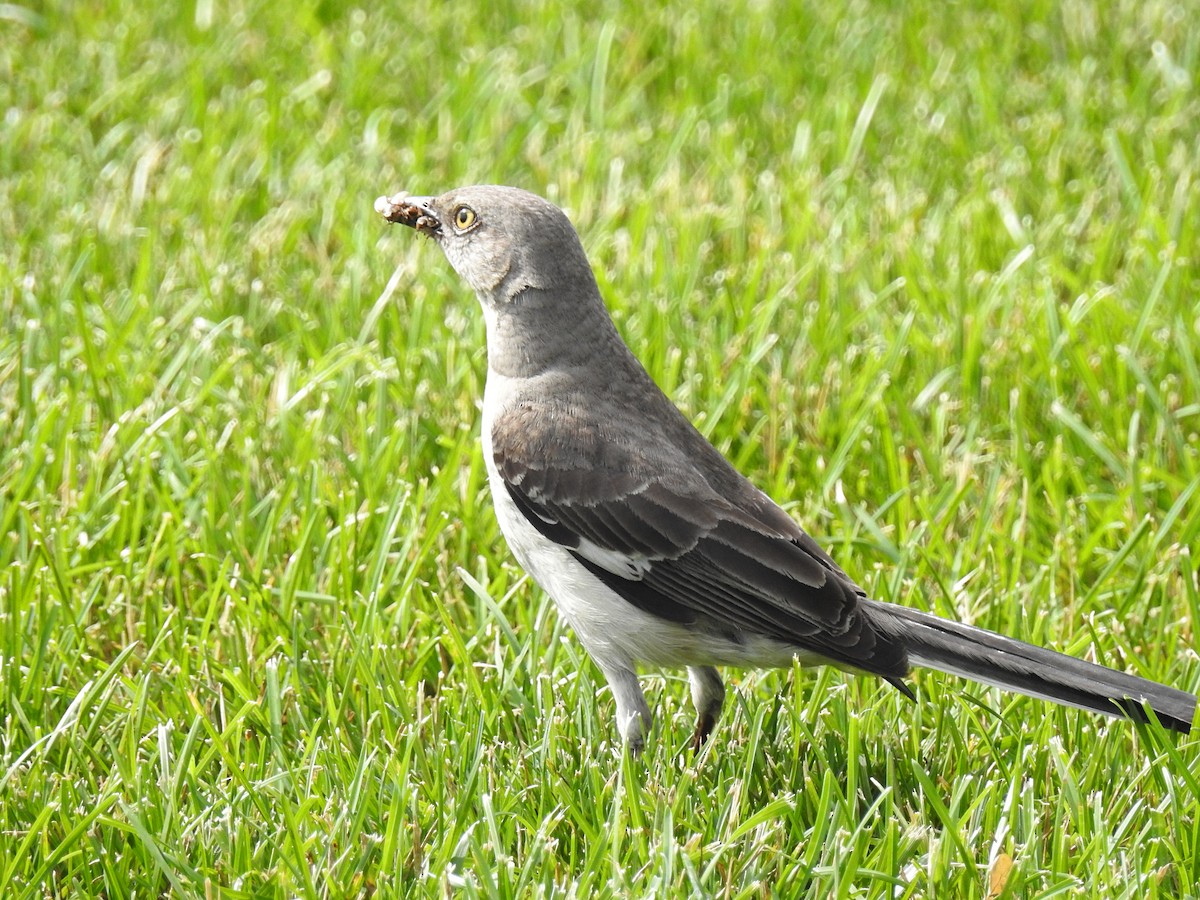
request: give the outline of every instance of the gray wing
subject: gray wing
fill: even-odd
[[[702,623],[736,634],[764,635],[823,656],[830,661],[896,679],[909,669],[902,645],[878,635],[863,611],[861,589],[777,506],[747,482],[732,498],[694,480],[649,477],[612,468],[570,469],[524,458],[519,446],[496,444],[494,453],[497,468],[515,505],[542,535],[569,550],[576,559],[618,595],[648,613],[682,624]]]

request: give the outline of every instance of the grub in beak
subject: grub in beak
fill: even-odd
[[[403,191],[390,196],[381,196],[374,202],[374,209],[389,222],[406,225],[422,233],[429,235],[436,235],[441,230],[441,222],[430,205],[433,198],[429,197],[410,196]]]

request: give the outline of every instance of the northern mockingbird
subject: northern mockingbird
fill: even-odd
[[[912,698],[903,680],[912,666],[924,666],[1082,709],[1145,721],[1146,704],[1166,727],[1188,733],[1198,699],[1189,693],[923,612],[873,600],[782,509],[735,470],[666,397],[622,340],[609,316],[577,234],[563,212],[543,198],[509,187],[472,185],[431,198],[400,194],[376,200],[375,211],[434,239],[479,299],[486,323],[488,368],[482,418],[482,446],[498,522],[516,559],[549,595],[604,674],[613,692],[620,735],[631,749],[640,749],[653,721],[635,670],[639,664],[687,667],[697,718],[694,744],[698,749],[720,718],[726,691],[716,666],[769,667],[823,663],[880,676]]]

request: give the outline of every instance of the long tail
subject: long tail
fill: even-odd
[[[888,603],[866,601],[867,613],[877,630],[906,646],[910,663],[967,678],[1031,696],[1116,717],[1147,721],[1143,703],[1153,710],[1164,727],[1189,734],[1197,705],[1197,697],[1184,691],[1107,668],[978,628]]]

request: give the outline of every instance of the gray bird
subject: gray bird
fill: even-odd
[[[611,686],[620,734],[631,750],[641,749],[653,719],[637,677],[637,665],[687,667],[697,719],[693,745],[699,749],[719,720],[726,692],[716,666],[759,667],[824,664],[880,676],[912,698],[903,680],[913,666],[923,666],[1070,706],[1145,721],[1148,706],[1166,728],[1189,732],[1198,698],[1189,693],[929,614],[871,599],[781,508],[734,469],[669,400],[623,342],[607,312],[578,236],[563,211],[538,196],[510,187],[472,185],[431,198],[400,194],[376,200],[375,211],[434,239],[479,299],[486,322],[488,369],[482,416],[482,446],[497,518],[515,558],[553,600]]]

